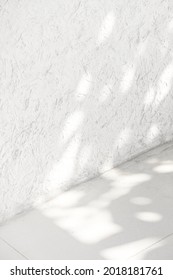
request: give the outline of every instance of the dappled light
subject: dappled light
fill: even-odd
[[[123,70],[123,76],[120,86],[120,90],[124,93],[128,91],[132,85],[134,79],[135,73],[135,69],[134,65],[127,65],[129,66],[125,66]]]
[[[112,12],[108,13],[108,14],[104,20],[104,22],[102,24],[101,28],[99,32],[98,40],[98,44],[100,44],[104,42],[104,41],[108,39],[112,32],[114,27],[115,21],[115,16],[113,12]]]
[[[168,27],[168,31],[172,33],[173,31],[173,19],[169,22]]]
[[[155,98],[156,93],[155,92],[154,88],[150,88],[147,92],[145,96],[144,102],[145,108],[146,109],[147,109],[151,106],[152,106],[153,103]]]
[[[150,222],[152,223],[157,222],[161,220],[162,220],[162,216],[157,213],[149,212],[137,212],[139,213],[135,213],[137,214],[135,215],[137,219],[138,219],[145,222]]]
[[[81,101],[86,97],[89,92],[92,82],[92,79],[90,74],[89,73],[85,73],[82,77],[76,90],[76,97],[77,101]]]
[[[147,133],[146,138],[146,142],[148,143],[152,143],[154,140],[155,139],[159,136],[160,131],[157,125],[156,124],[152,124]]]
[[[70,143],[67,148],[63,155],[63,157],[58,161],[60,162],[55,163],[52,169],[48,175],[45,179],[45,185],[48,185],[51,190],[53,190],[57,189],[57,185],[62,186],[60,185],[65,183],[63,182],[69,183],[70,179],[74,176],[75,166],[74,159],[76,158],[80,144],[80,135],[76,135],[74,139],[70,141]]]
[[[158,106],[160,103],[160,102],[164,100],[169,93],[171,89],[172,85],[173,75],[173,62],[171,62],[166,68],[163,72],[158,82],[158,88],[155,102],[154,106]]]
[[[151,177],[150,176],[149,174],[126,174],[126,173],[124,174],[122,173],[120,178],[118,179],[116,183],[118,187],[126,188],[130,188],[129,189],[139,184],[140,183],[149,181]]]
[[[132,131],[130,128],[126,127],[119,133],[119,134],[117,138],[117,140],[115,140],[116,145],[120,148],[122,148],[127,145],[131,137]]]
[[[4,192],[2,196],[9,203],[2,205],[2,220],[31,206],[35,208],[36,217],[34,221],[35,229],[37,224],[37,214],[41,225],[37,232],[50,230],[50,235],[56,239],[61,248],[57,254],[61,258],[62,244],[68,242],[67,250],[71,258],[79,258],[83,251],[83,258],[87,259],[92,251],[93,259],[118,259],[149,258],[167,246],[166,241],[156,244],[165,236],[173,232],[172,217],[172,194],[173,154],[166,150],[171,147],[173,128],[172,124],[173,118],[173,10],[165,7],[163,1],[154,1],[155,12],[142,3],[133,8],[137,0],[123,8],[121,2],[95,0],[97,1],[76,1],[74,6],[61,7],[60,11],[49,7],[50,19],[46,10],[42,14],[43,19],[36,19],[41,38],[38,43],[27,35],[27,40],[22,39],[23,28],[17,38],[10,38],[12,52],[4,57],[4,74],[6,81],[1,89],[5,94],[0,102],[0,106],[3,110],[7,123],[2,129],[4,140],[10,130],[12,145],[7,141],[2,147],[2,185],[9,185],[9,190]],[[166,147],[145,155],[136,156],[166,142]],[[45,24],[50,31],[46,37],[41,22],[46,16]],[[5,170],[10,157],[12,163],[8,171]],[[63,20],[58,20],[63,10],[66,14]],[[18,195],[14,196],[14,189],[18,185]],[[42,198],[47,203],[39,204]],[[31,56],[29,50],[32,46],[33,52]],[[18,52],[20,59],[16,59]],[[4,105],[8,100],[8,106]],[[150,250],[145,252],[146,247]],[[21,57],[25,58],[23,63]]]
[[[154,168],[154,171],[160,173],[172,173],[173,171],[173,161],[165,161],[167,162],[163,162],[162,165],[159,165]]]
[[[66,142],[72,137],[74,136],[74,133],[76,133],[82,124],[83,123],[84,115],[83,111],[75,111],[74,113],[70,115],[66,121],[66,122],[63,129],[62,134],[63,137]]]
[[[84,195],[83,191],[77,190],[75,189],[68,192],[67,191],[56,197],[56,199],[52,200],[51,205],[56,207],[57,203],[59,206],[59,207],[64,208],[68,207],[72,207],[76,205]],[[55,215],[57,215],[57,211],[55,211]],[[55,216],[52,216],[53,212],[52,214],[51,212],[51,217],[53,217]]]
[[[149,42],[148,38],[146,39],[145,40],[145,41],[138,44],[137,49],[137,56],[142,57],[144,54],[145,56],[145,52],[146,53]]]
[[[89,55],[94,57],[94,63],[89,63],[87,58],[85,69],[72,93],[71,98],[75,100],[76,104],[75,108],[64,122],[62,133],[66,146],[58,162],[54,164],[52,170],[49,174],[46,185],[55,187],[61,185],[66,186],[73,177],[73,185],[104,172],[96,181],[90,181],[81,186],[77,186],[61,194],[43,206],[37,208],[40,213],[77,242],[78,246],[92,246],[98,258],[111,259],[128,259],[136,256],[138,252],[143,259],[147,253],[143,251],[146,247],[150,247],[158,242],[165,233],[164,228],[166,221],[170,222],[170,217],[166,217],[167,213],[162,203],[155,193],[155,188],[161,190],[163,182],[159,181],[159,174],[165,174],[173,172],[172,161],[166,163],[157,157],[145,158],[142,168],[138,170],[138,162],[129,163],[107,172],[112,167],[124,161],[126,154],[130,153],[128,159],[160,142],[164,131],[160,125],[160,121],[157,117],[157,109],[162,114],[162,107],[165,103],[164,111],[169,105],[170,96],[172,92],[173,65],[168,56],[169,45],[161,44],[157,50],[151,48],[151,34],[147,30],[143,39],[130,42],[130,46],[134,44],[136,50],[133,54],[129,48],[129,55],[125,54],[120,42],[116,42],[118,35],[123,39],[123,32],[129,32],[124,30],[121,35],[115,32],[117,18],[115,12],[111,11],[105,17],[100,27],[94,53]],[[163,57],[163,45],[165,53],[165,63],[160,61],[160,70],[154,68],[158,58]],[[111,49],[114,54],[114,47],[119,48],[119,57],[113,55],[110,59],[106,52]],[[111,66],[112,59],[119,62],[119,67]],[[99,57],[98,52],[102,52],[101,56],[106,58],[104,64]],[[103,113],[103,106],[107,116],[102,121]],[[168,209],[172,209],[171,201],[168,201]],[[168,32],[170,32],[173,24],[169,23]],[[117,45],[113,47],[111,43],[114,39]],[[167,179],[169,188],[171,182]],[[124,53],[127,57],[123,61]],[[117,60],[121,58],[121,63]],[[111,136],[112,141],[108,141]],[[160,247],[155,245],[155,249]],[[99,129],[100,123],[102,130]]]
[[[108,84],[104,85],[104,86],[102,90],[101,89],[99,101],[100,103],[104,103],[110,96],[110,95],[112,92],[113,85],[111,84]]]
[[[91,158],[92,150],[92,145],[86,145],[82,147],[80,151],[80,155],[79,164],[81,168],[85,168],[86,167],[88,163],[90,158]]]

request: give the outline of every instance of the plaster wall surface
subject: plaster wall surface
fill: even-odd
[[[173,90],[172,86],[173,78],[173,0],[44,0],[0,0],[0,220],[2,221],[13,215],[34,204],[39,198],[48,196],[59,189],[67,188],[93,177],[125,161],[130,158],[155,146],[173,139]]]

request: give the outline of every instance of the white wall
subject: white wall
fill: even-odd
[[[31,205],[40,197],[61,188],[65,188],[94,176],[126,160],[139,153],[173,138],[173,92],[172,88],[173,76],[173,0],[28,0],[0,0],[0,176],[0,217],[1,221]]]

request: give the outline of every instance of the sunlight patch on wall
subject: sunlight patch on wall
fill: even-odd
[[[82,124],[84,119],[84,113],[81,111],[75,111],[75,112],[70,115],[70,116],[66,121],[65,125],[63,129],[62,134],[64,141],[66,141],[66,142],[72,137],[73,137],[76,132]]]
[[[155,106],[157,107],[167,96],[170,90],[172,85],[173,73],[173,62],[171,62],[166,68],[163,72],[158,83],[158,88],[156,97]]]
[[[103,103],[108,99],[112,92],[113,85],[111,84],[108,84],[104,85],[103,89],[102,89],[100,94],[99,101],[101,103]]]
[[[81,142],[81,138],[80,135],[76,135],[72,140],[65,151],[63,155],[59,160],[57,163],[55,163],[51,171],[45,180],[45,183],[48,189],[55,189],[61,186],[61,184],[67,183],[69,182],[71,178],[75,177],[74,170],[75,172],[75,162],[77,158],[77,155],[79,147]]]
[[[137,47],[137,52],[138,56],[143,56],[145,54],[148,44],[148,38],[143,42],[139,43]]]
[[[163,58],[165,57],[168,52],[170,48],[169,43],[166,39],[160,46],[160,52]]]
[[[99,172],[104,172],[113,168],[114,164],[113,159],[112,157],[108,157],[110,156],[108,155],[107,159],[106,159],[99,170],[101,171]]]
[[[119,150],[120,149],[126,145],[129,141],[131,137],[131,134],[132,132],[130,128],[125,127],[120,133],[117,140],[116,139],[115,146],[118,146]]]
[[[87,95],[90,89],[92,82],[92,78],[90,74],[91,73],[85,73],[81,79],[76,90],[76,98],[78,101],[82,101]]]
[[[150,128],[146,136],[146,143],[150,143],[154,141],[152,140],[154,140],[159,136],[160,132],[160,131],[157,125],[155,124],[153,124]]]
[[[173,19],[169,22],[168,27],[168,32],[173,32]]]
[[[125,67],[124,67],[123,71],[124,75],[120,84],[120,89],[122,93],[124,93],[128,91],[132,85],[135,75],[135,73],[136,69],[135,69],[134,65],[129,65]]]
[[[113,12],[110,12],[106,17],[101,27],[98,38],[98,43],[99,45],[107,40],[110,36],[113,30],[115,23],[115,16]]]
[[[92,150],[91,146],[87,145],[83,147],[82,147],[80,152],[79,163],[80,168],[85,168],[88,163],[89,165],[89,161],[91,156]]]
[[[147,108],[151,106],[149,105],[152,105],[154,101],[155,97],[155,92],[154,88],[150,88],[147,92],[145,96],[144,101],[145,109],[149,109]]]

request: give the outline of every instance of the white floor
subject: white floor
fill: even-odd
[[[19,216],[0,227],[0,259],[116,259],[173,259],[173,143],[169,143],[151,151],[123,165],[104,174],[100,177],[85,183],[61,194],[52,200],[23,215]]]

